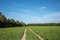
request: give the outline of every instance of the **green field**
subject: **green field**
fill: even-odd
[[[20,40],[21,39],[25,29],[27,27],[26,36],[26,40],[39,40],[39,38],[34,34],[30,31],[29,32],[29,28],[30,28],[36,33],[42,37],[43,39],[48,40],[60,40],[60,26],[27,26],[25,27],[19,27],[7,28],[0,28],[0,40]]]
[[[31,27],[32,30],[42,37],[46,40],[60,40],[60,27],[58,26],[36,26],[34,27],[35,26]]]
[[[12,27],[14,28],[0,28],[0,40],[17,40],[21,38],[19,37],[21,37],[23,33],[25,28],[23,27],[14,27],[16,28]]]

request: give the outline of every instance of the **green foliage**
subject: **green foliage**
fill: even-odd
[[[18,21],[16,21],[16,24],[20,24],[20,22]]]
[[[15,23],[15,20],[13,19],[8,19],[9,23]]]
[[[7,19],[6,18],[2,13],[1,11],[0,14],[0,21],[5,22]]]

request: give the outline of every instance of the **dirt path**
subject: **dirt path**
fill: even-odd
[[[33,31],[29,28],[29,30],[37,36],[40,40],[44,40],[44,39]]]
[[[21,40],[26,40],[26,34],[27,28],[26,28],[22,37]]]

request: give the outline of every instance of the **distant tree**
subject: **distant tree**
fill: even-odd
[[[8,19],[9,26],[15,26],[16,24],[14,19]]]
[[[1,18],[2,12],[0,12],[0,27],[2,27],[2,26],[3,22],[2,24]]]
[[[2,12],[0,12],[0,17],[2,14]]]
[[[1,13],[3,12],[0,12],[0,21],[4,22],[7,21],[6,17]]]
[[[9,19],[10,23],[15,23],[15,20],[13,19]]]
[[[20,22],[18,21],[16,21],[16,24],[20,24]]]
[[[7,24],[7,19],[2,13],[1,11],[0,13],[0,25],[1,27],[5,27]]]
[[[21,23],[23,26],[26,25],[23,21]]]
[[[24,23],[19,21],[16,21],[16,24],[19,26],[24,26]]]
[[[23,26],[24,23],[19,21],[15,21],[14,19],[7,19],[2,13],[1,11],[0,14],[0,28],[3,27],[1,28],[6,27],[12,27],[19,26]]]

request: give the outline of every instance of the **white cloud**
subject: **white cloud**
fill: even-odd
[[[41,7],[41,9],[45,9],[47,7]]]

